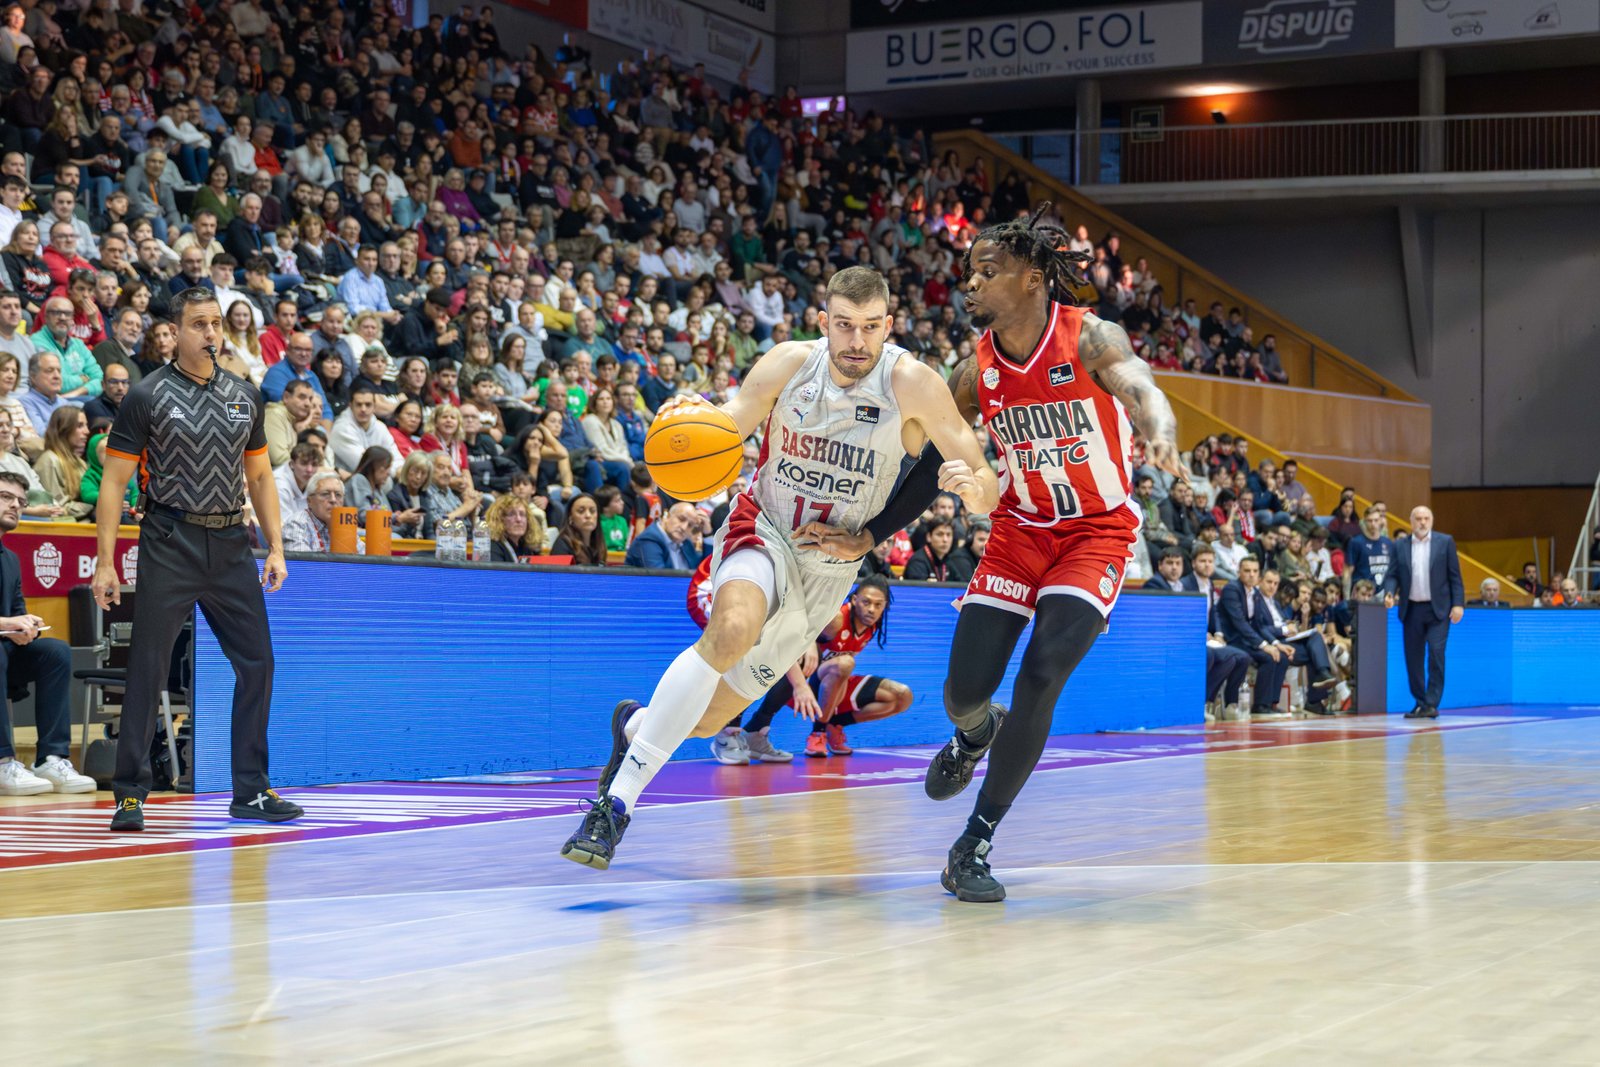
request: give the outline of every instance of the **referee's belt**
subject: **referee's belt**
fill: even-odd
[[[226,513],[196,513],[184,511],[163,504],[151,502],[149,511],[171,517],[184,523],[212,529],[227,528],[243,523],[245,519],[243,510]]]

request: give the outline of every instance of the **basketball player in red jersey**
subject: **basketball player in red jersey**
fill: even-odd
[[[809,758],[852,754],[843,727],[890,717],[908,710],[914,697],[910,687],[886,677],[855,674],[856,658],[875,637],[881,648],[887,641],[887,615],[891,598],[887,580],[879,574],[863,578],[836,617],[817,639],[821,663],[812,684],[820,710],[810,716],[796,704],[803,716],[812,718],[813,726],[805,751]]]
[[[965,831],[952,847],[940,882],[962,901],[994,902],[1006,895],[987,864],[993,833],[1037,763],[1049,733],[1055,706],[1067,678],[1095,641],[1120,591],[1141,523],[1131,497],[1130,440],[1135,427],[1147,438],[1147,462],[1182,478],[1172,408],[1121,328],[1075,305],[1071,289],[1086,284],[1079,270],[1088,257],[1068,250],[1068,234],[1038,221],[1051,205],[1043,204],[1030,219],[1006,222],[984,230],[970,247],[963,275],[972,323],[983,330],[976,355],[954,369],[949,383],[963,417],[983,420],[1001,460],[1001,498],[986,551],[962,601],[945,684],[945,708],[957,731],[929,766],[924,787],[932,799],[947,800],[965,789],[979,760],[993,748],[983,785]],[[864,537],[818,526],[801,532],[841,558],[857,558],[873,547]],[[1010,712],[990,703],[1028,619],[1036,623],[1014,684]],[[925,451],[918,467],[938,462]]]
[[[1069,251],[1066,232],[1038,222],[1048,203],[1031,217],[985,229],[969,250],[964,279],[972,324],[984,330],[976,356],[952,373],[952,391],[964,416],[982,418],[1001,460],[1001,500],[986,553],[964,596],[952,646],[945,693],[946,710],[957,730],[929,767],[924,786],[931,799],[947,800],[965,789],[980,758],[994,748],[967,828],[952,847],[940,882],[961,901],[1003,901],[1006,892],[986,862],[994,833],[1043,752],[1062,686],[1105,627],[1139,536],[1140,514],[1131,503],[1130,438],[1135,428],[1146,438],[1148,463],[1183,479],[1173,412],[1146,363],[1134,354],[1124,329],[1076,305],[1070,290],[1085,283],[1079,269],[1089,257]],[[1009,714],[991,705],[1017,641],[1030,618],[1036,622],[1014,685]]]

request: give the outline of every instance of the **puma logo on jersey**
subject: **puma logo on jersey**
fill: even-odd
[[[986,403],[990,406],[998,408],[1003,407],[1003,402],[999,400],[989,399]]]
[[[1071,363],[1053,366],[1049,370],[1048,379],[1051,386],[1060,386],[1070,383],[1074,380],[1075,372]]]
[[[999,596],[1021,601],[1027,600],[1032,595],[1032,587],[1016,580],[993,575],[985,575],[982,580],[985,592]]]

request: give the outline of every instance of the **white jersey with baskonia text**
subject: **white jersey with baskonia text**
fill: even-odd
[[[769,418],[751,493],[771,524],[789,533],[814,520],[857,532],[881,510],[896,483],[905,451],[901,435],[901,419],[891,384],[894,368],[907,351],[887,343],[877,364],[865,377],[842,388],[833,381],[826,338],[818,340],[802,367],[783,389]],[[804,551],[801,559],[827,559],[814,551]]]

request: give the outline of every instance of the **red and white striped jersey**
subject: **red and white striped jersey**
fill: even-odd
[[[978,397],[983,423],[994,441],[1000,460],[1000,503],[995,515],[1033,526],[1051,526],[1065,519],[1106,513],[1124,505],[1131,495],[1131,424],[1122,403],[1093,382],[1078,356],[1078,343],[1086,308],[1052,304],[1050,320],[1036,348],[1020,363],[998,353],[991,332],[985,332],[977,343]]]

